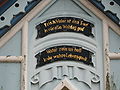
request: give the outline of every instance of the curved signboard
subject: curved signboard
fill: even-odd
[[[36,39],[41,38],[49,34],[60,32],[72,32],[81,33],[87,36],[91,36],[93,37],[92,31],[92,27],[94,26],[93,24],[82,19],[73,17],[56,17],[58,18],[54,18],[46,20],[45,22],[41,23],[40,24],[36,26],[37,31],[37,35]]]
[[[43,66],[43,65],[57,61],[76,61],[80,62],[79,61],[84,63],[88,65],[92,65],[93,67],[92,59],[92,55],[93,53],[87,50],[82,48],[83,47],[71,46],[63,45],[65,46],[58,46],[49,48],[41,52],[40,52],[36,55],[35,56],[37,59],[37,63],[36,68]]]

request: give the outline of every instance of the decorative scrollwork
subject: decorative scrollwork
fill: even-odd
[[[93,76],[91,81],[95,83],[98,83],[100,81],[100,77],[98,75],[94,74],[94,76]]]
[[[39,83],[39,78],[37,73],[36,75],[35,75],[31,78],[31,82],[32,84],[36,84]]]

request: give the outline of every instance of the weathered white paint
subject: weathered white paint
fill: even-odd
[[[22,56],[26,55],[24,56],[26,56],[28,52],[27,53],[28,49],[28,21],[25,21],[25,22],[22,28]]]
[[[24,62],[21,63],[22,70],[21,71],[21,90],[27,90],[27,64],[28,66],[27,61],[28,55],[27,57],[28,51],[28,21],[25,21],[25,22],[22,28],[22,55],[24,58]]]
[[[120,57],[119,59],[120,55],[119,57],[120,53],[119,55],[120,51],[120,35],[119,35],[110,28],[109,29],[109,48],[110,46],[109,50],[110,48],[108,55],[110,59],[110,74],[111,78],[110,76],[111,82],[111,86],[112,90],[119,90],[120,88],[120,80],[119,82],[120,78],[120,73],[118,68],[120,67]]]
[[[17,63],[21,63],[24,59],[24,57],[20,56],[0,56],[0,63],[6,63],[4,62],[9,63],[14,63],[12,62]]]
[[[103,47],[104,51],[103,49],[104,55],[104,83],[105,87],[103,88],[107,88],[108,87],[107,82],[107,78],[106,78],[108,73],[110,73],[110,60],[108,56],[107,55],[108,51],[109,53],[109,40],[108,29],[108,25],[106,21],[107,20],[103,20],[103,43],[104,43]],[[110,85],[110,84],[109,83],[109,85]]]
[[[112,60],[120,60],[120,53],[108,53],[109,58]]]

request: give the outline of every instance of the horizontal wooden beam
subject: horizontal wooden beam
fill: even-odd
[[[0,63],[19,63],[23,62],[24,58],[23,56],[0,56]]]
[[[120,60],[120,53],[108,53],[109,58],[112,60]]]

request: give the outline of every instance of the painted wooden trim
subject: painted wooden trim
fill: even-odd
[[[21,63],[21,69],[22,67],[21,72],[21,90],[27,90],[27,60],[28,54],[27,56],[28,52],[28,21],[25,21],[25,22],[22,28],[22,55],[24,58],[24,62]]]
[[[23,26],[25,22],[25,21],[29,21],[28,22],[33,18],[42,10],[43,10],[43,8],[47,6],[51,1],[52,3],[52,0],[43,0],[37,5],[35,6],[37,7],[35,7],[24,17],[13,27],[12,26],[11,30],[8,31],[0,40],[0,47],[1,47],[10,39],[20,30],[21,30],[21,29]],[[38,8],[39,8],[39,9],[38,10]]]
[[[120,53],[108,53],[109,58],[112,60],[120,60]]]
[[[20,56],[0,56],[0,63],[21,63],[24,59],[24,57]]]
[[[103,46],[104,50],[103,48],[104,56],[104,89],[107,90],[111,90],[109,89],[110,87],[110,78],[107,76],[111,76],[109,75],[110,73],[110,60],[107,54],[108,54],[109,50],[109,37],[108,28],[109,28],[106,20],[103,20]]]
[[[114,31],[120,35],[120,27],[116,24],[110,19],[102,12],[91,3],[90,4],[89,0],[79,0],[80,2],[81,3],[87,8],[91,11],[99,18],[102,20],[105,20],[109,27],[111,27]]]
[[[23,26],[22,29],[22,56],[28,55],[27,54],[28,42],[28,21],[26,21]]]

